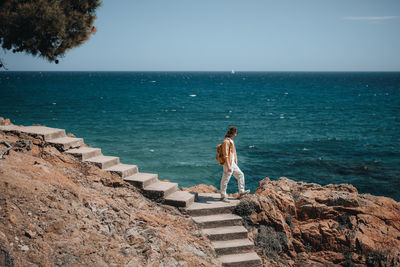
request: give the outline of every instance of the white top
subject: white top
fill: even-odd
[[[235,155],[233,152],[231,165],[232,167],[235,162]],[[230,140],[232,147],[234,144],[234,143],[232,139],[231,138],[227,138]]]

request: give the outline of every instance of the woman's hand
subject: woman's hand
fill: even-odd
[[[230,174],[232,171],[232,167],[231,166],[227,166],[227,170]]]

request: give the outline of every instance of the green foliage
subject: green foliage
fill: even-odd
[[[396,265],[387,264],[389,263],[388,260],[389,257],[388,252],[380,250],[378,250],[371,253],[367,256],[366,262],[366,266],[369,267],[394,266]]]
[[[353,262],[352,257],[354,253],[351,251],[345,251],[343,252],[344,260],[344,261],[342,265],[344,267],[353,267],[355,266]]]
[[[88,39],[91,34],[95,32],[94,21],[96,8],[100,6],[100,0],[2,0],[0,3],[0,44],[4,50],[10,50],[14,52],[25,52],[33,55],[37,55],[47,59],[52,62],[58,63],[57,58],[64,55],[67,50],[80,45]]]
[[[260,225],[259,231],[255,241],[256,241],[257,246],[261,247],[263,248],[266,255],[271,258],[276,258],[277,253],[281,251],[285,251],[287,249],[287,245],[289,241],[285,233],[283,232],[277,232],[273,227],[264,225]]]
[[[352,230],[351,229],[353,228],[350,220],[350,215],[348,214],[344,214],[338,217],[338,221],[342,229],[343,228]]]
[[[252,214],[255,210],[255,206],[254,202],[248,199],[242,199],[238,205],[235,208],[233,212],[238,215],[242,217],[246,217]]]
[[[292,216],[289,214],[287,214],[286,218],[285,216],[285,221],[289,226],[292,231],[293,231],[293,229]]]

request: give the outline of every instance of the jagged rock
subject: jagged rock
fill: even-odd
[[[20,151],[31,150],[33,142],[31,140],[27,139],[20,139],[14,144],[13,145],[13,149],[16,151]]]
[[[2,117],[0,117],[0,126],[7,125],[12,125],[11,121],[9,120],[11,119],[6,119]]]
[[[215,187],[211,185],[200,184],[193,187],[187,188],[181,188],[181,190],[186,191],[201,193],[216,193],[219,191]]]
[[[323,186],[313,183],[296,182],[283,177],[276,181],[265,178],[260,183],[254,195],[245,196],[245,200],[254,202],[255,210],[248,217],[248,226],[255,234],[256,243],[272,266],[284,262],[286,266],[302,265],[306,262],[313,266],[338,265],[400,266],[400,203],[386,197],[373,196],[368,194],[359,194],[354,186],[345,184]]]
[[[107,172],[73,158],[49,146],[43,146],[32,137],[1,132],[0,136],[12,144],[22,140],[31,140],[31,150],[20,151],[10,150],[10,155],[0,161],[0,266],[53,266],[57,265],[72,266],[82,265],[107,266],[158,266],[162,264],[166,266],[220,266],[208,240],[197,237],[198,229],[191,219],[184,216],[146,198],[133,186]]]

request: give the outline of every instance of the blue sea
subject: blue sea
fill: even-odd
[[[15,72],[5,71],[0,73],[0,115],[19,125],[39,124],[62,129],[84,139],[86,144],[101,148],[104,155],[119,156],[123,163],[139,165],[139,171],[158,173],[160,178],[176,182],[181,186],[188,187],[201,183],[213,185],[218,188],[222,171],[215,158],[216,146],[221,142],[228,127],[233,125],[238,127],[238,135],[235,141],[238,153],[239,165],[245,175],[246,186],[253,191],[257,188],[259,181],[266,177],[274,179],[284,176],[297,181],[314,182],[323,185],[333,183],[351,183],[361,192],[387,196],[400,202],[400,73],[322,72],[309,73],[293,72],[194,72]],[[229,192],[237,191],[237,180],[233,178],[228,187]]]

